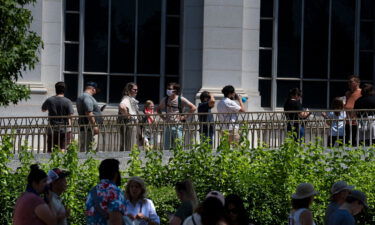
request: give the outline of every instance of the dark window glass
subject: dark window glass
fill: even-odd
[[[271,80],[259,80],[259,90],[261,97],[261,107],[271,107]]]
[[[332,100],[337,97],[341,97],[345,96],[346,91],[348,90],[348,86],[347,81],[342,81],[344,82],[330,82],[330,94],[329,99],[330,103],[328,104],[331,104]]]
[[[360,55],[360,68],[359,75],[362,80],[372,80],[375,74],[374,73],[374,65],[375,67],[374,58],[374,53],[370,52],[361,52]]]
[[[278,77],[300,77],[300,72],[301,30],[301,25],[302,1],[298,0],[281,0],[279,7],[279,22],[278,45]]]
[[[177,47],[168,47],[166,48],[165,59],[165,73],[169,75],[178,75],[179,73],[179,48]]]
[[[259,55],[260,53],[259,64],[259,76],[264,77],[271,77],[272,73],[272,50],[260,50]]]
[[[65,71],[78,71],[78,63],[79,57],[78,59],[79,51],[79,45],[77,44],[65,44]]]
[[[303,71],[304,77],[311,78],[327,78],[328,56],[328,37],[329,15],[329,1],[325,0],[305,0],[304,28],[304,46]]]
[[[108,0],[90,0],[86,1],[85,14],[85,61],[84,65],[85,71],[96,72],[107,72],[108,42]]]
[[[135,1],[131,0],[113,0],[112,4],[111,39],[111,54],[110,71],[117,73],[134,73],[134,69],[135,33]]]
[[[122,93],[124,88],[126,84],[130,82],[134,82],[134,77],[132,76],[110,76],[110,82],[109,101],[111,103],[120,103],[120,102],[122,98]]]
[[[354,42],[355,4],[356,1],[350,0],[332,0],[332,28],[331,32],[332,36],[331,45],[331,78],[345,78],[348,76],[353,74],[354,68]]]
[[[374,48],[374,38],[375,26],[373,22],[361,22],[360,31],[361,29],[360,36],[360,49],[363,50],[373,50]]]
[[[64,95],[72,101],[76,101],[78,92],[78,74],[64,74],[64,81],[66,85],[66,89]]]
[[[179,45],[180,41],[180,18],[170,17],[168,19],[167,17],[166,35],[166,44],[175,45]]]
[[[68,14],[66,14],[65,39],[67,41],[79,41],[79,14],[66,13]]]
[[[375,11],[375,1],[373,0],[362,0],[361,3],[361,19],[374,19]]]
[[[304,81],[303,84],[303,106],[307,108],[311,108],[322,109],[327,107],[327,83],[325,82],[312,82]]]
[[[149,74],[160,74],[160,49],[161,15],[161,0],[139,0],[138,11],[139,18],[138,19],[138,44],[137,48],[138,52],[138,63],[137,67],[138,73]]]
[[[179,15],[180,13],[180,0],[167,0],[167,14],[172,15]]]
[[[263,0],[259,1],[261,2],[261,17],[273,17],[273,1],[275,0]]]
[[[260,25],[260,46],[263,47],[272,47],[273,29],[273,21],[271,20],[261,20]]]
[[[138,89],[138,93],[137,98],[142,104],[147,100],[152,100],[156,105],[159,101],[160,83],[160,77],[145,77],[141,76],[143,77],[137,77]]]
[[[288,97],[289,91],[290,89],[295,88],[300,88],[300,82],[298,81],[286,81],[278,80],[277,83],[277,107],[283,107],[284,104]]]
[[[80,0],[65,0],[66,4],[66,10],[69,11],[79,11],[80,5]]]
[[[98,86],[97,92],[94,96],[95,99],[99,102],[107,102],[107,97],[106,99],[107,93],[107,76],[103,75],[84,75],[84,84],[89,81],[97,82]]]

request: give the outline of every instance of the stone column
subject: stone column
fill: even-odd
[[[260,13],[260,0],[204,0],[203,48],[202,83],[202,89],[197,93],[197,100],[202,91],[209,91],[219,98],[222,97],[221,91],[222,87],[229,84],[233,85],[238,93],[249,98],[247,105],[248,110],[260,110],[260,98],[258,90],[259,33]]]

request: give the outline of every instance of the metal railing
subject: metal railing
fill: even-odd
[[[98,126],[100,131],[98,135],[93,135],[94,126],[90,124],[83,125],[78,123],[80,117],[76,116],[69,117],[71,124],[63,123],[59,125],[51,125],[52,119],[64,119],[64,117],[0,117],[0,143],[2,143],[5,136],[10,136],[13,144],[14,154],[23,147],[39,153],[49,152],[52,147],[59,146],[62,150],[74,139],[80,144],[80,151],[87,151],[91,148],[97,151],[109,152],[114,151],[127,151],[132,149],[136,143],[140,148],[164,150],[174,147],[177,139],[185,149],[189,149],[192,145],[202,143],[208,137],[207,142],[211,143],[213,148],[216,149],[225,134],[231,143],[237,143],[241,139],[247,139],[251,149],[262,144],[272,148],[276,148],[283,144],[290,130],[295,131],[295,139],[301,142],[312,142],[318,139],[326,146],[333,146],[342,143],[349,143],[354,146],[375,144],[375,110],[346,111],[346,117],[330,117],[333,111],[310,111],[310,116],[304,120],[294,116],[300,112],[253,112],[226,114],[213,113],[207,114],[143,115],[132,116],[128,118],[120,117],[116,115],[110,116],[102,116],[104,122]],[[182,115],[187,119],[183,122],[179,121]],[[336,138],[341,141],[336,142]]]

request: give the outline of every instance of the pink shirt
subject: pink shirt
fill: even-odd
[[[33,193],[29,192],[24,192],[17,200],[14,210],[13,219],[13,225],[46,225],[43,221],[39,219],[35,213],[35,211],[36,207],[42,204],[46,204],[44,200],[40,197]]]

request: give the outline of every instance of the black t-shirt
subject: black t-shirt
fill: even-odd
[[[290,99],[286,101],[284,105],[284,111],[301,111],[303,110],[302,105],[300,102],[301,101],[295,100]],[[287,113],[285,114],[288,120],[298,120],[299,116],[298,117],[298,113]]]
[[[190,201],[184,201],[181,205],[177,210],[175,214],[175,216],[180,218],[181,219],[181,223],[182,225],[185,219],[193,214],[193,207]]]
[[[208,102],[201,102],[203,103],[199,103],[198,109],[198,113],[211,113],[211,108],[209,106]],[[199,115],[199,118],[198,118],[200,122],[212,122],[214,121],[213,116],[212,114],[207,114],[209,115]]]
[[[51,97],[50,97],[44,102],[42,106],[42,110],[48,110],[48,116],[66,116],[70,115],[74,113],[72,102],[67,98],[65,97],[53,96]],[[68,119],[66,118],[50,118],[49,121],[51,125],[64,125],[68,124]]]
[[[362,96],[355,102],[354,109],[375,109],[375,96]],[[361,117],[373,116],[374,113],[373,112],[369,112],[363,111],[364,112],[359,112],[357,115]]]

